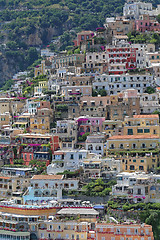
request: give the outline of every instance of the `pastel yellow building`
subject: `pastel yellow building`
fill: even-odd
[[[2,127],[10,124],[11,118],[10,114],[8,113],[4,113],[0,115],[0,128],[2,128]]]
[[[122,136],[113,136],[109,138],[108,137],[106,148],[106,155],[110,155],[115,157],[117,159],[121,160],[122,164],[122,167],[123,171],[144,171],[146,172],[154,169],[159,166],[159,137],[155,135],[124,135]]]
[[[48,82],[46,81],[40,81],[38,86],[35,86],[34,89],[34,96],[39,96],[43,95],[45,89],[46,90],[48,87]]]
[[[109,120],[105,120],[102,124],[103,132],[105,132],[108,138],[109,137],[115,135],[121,135],[122,131],[122,121],[118,120],[120,121]]]
[[[159,118],[158,114],[154,114],[150,115],[134,115],[133,118],[125,117],[124,121],[123,134],[126,135],[143,135],[141,134],[148,135],[152,135],[159,136]]]
[[[40,75],[44,75],[45,73],[45,61],[44,60],[40,62],[42,63],[40,65],[35,67],[34,72],[34,77],[36,77]]]
[[[33,115],[30,119],[30,131],[36,133],[42,134],[49,133],[50,131],[50,119],[52,115],[51,109],[45,108],[41,108],[43,109],[38,109],[38,110],[37,114]]]
[[[61,221],[47,221],[39,224],[38,235],[39,239],[77,239],[82,240],[87,239],[88,231],[88,222],[78,222],[74,220],[68,221],[70,220],[66,220]]]

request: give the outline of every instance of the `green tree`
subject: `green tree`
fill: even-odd
[[[30,48],[29,48],[27,56],[27,60],[28,64],[29,65],[33,64],[38,58],[38,53],[36,49],[37,48],[32,47]]]
[[[98,91],[98,95],[99,94],[102,96],[107,96],[107,91],[105,89],[101,89]]]
[[[92,89],[92,96],[94,97],[98,96],[98,92],[96,90]]]
[[[149,86],[149,87],[146,88],[145,93],[151,94],[155,93],[155,89]]]

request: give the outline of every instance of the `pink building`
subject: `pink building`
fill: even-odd
[[[90,133],[98,132],[102,132],[102,124],[105,120],[105,117],[96,117],[82,116],[84,117],[80,117],[77,119],[78,127],[78,135],[81,136],[85,133],[87,132]]]
[[[160,23],[156,20],[153,18],[152,18],[148,15],[142,15],[138,21],[137,19],[135,23],[136,25],[136,31],[140,32],[153,31],[160,31]]]
[[[83,31],[77,34],[77,38],[72,42],[74,42],[74,46],[80,46],[82,42],[86,41],[90,39],[94,36],[94,33],[91,31]]]

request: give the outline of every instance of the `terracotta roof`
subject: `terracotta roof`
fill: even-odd
[[[108,138],[108,140],[115,140],[118,139],[116,140],[120,139],[118,140],[125,139],[157,139],[160,137],[153,135],[148,135],[150,134],[146,135],[122,135],[124,136],[116,135]]]
[[[0,179],[11,179],[11,177],[8,177],[0,176]]]
[[[83,34],[89,34],[94,32],[92,31],[82,31],[78,33],[78,35]]]
[[[32,180],[62,180],[64,176],[65,175],[34,175],[32,178]]]
[[[160,87],[155,88],[158,90],[160,90]]]
[[[153,114],[151,115],[135,115],[132,117],[137,118],[159,118],[159,115],[157,114]]]
[[[52,154],[55,155],[63,155],[65,153],[63,152],[56,152],[56,151]]]

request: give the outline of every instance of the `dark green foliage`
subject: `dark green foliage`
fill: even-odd
[[[87,139],[87,136],[91,133],[88,132],[86,133],[85,133],[81,136],[78,137],[78,141],[83,142]]]
[[[28,50],[26,59],[28,63],[28,65],[30,65],[38,59],[38,54],[36,48],[30,47],[32,48],[28,48],[30,49]]]
[[[151,94],[155,93],[155,89],[151,87],[147,87],[145,91],[145,93]]]
[[[33,160],[30,161],[30,166],[32,166],[36,172],[37,173],[39,174],[44,172],[46,169],[46,163],[41,161],[38,161],[33,159]]]
[[[92,89],[92,96],[95,97],[99,95],[103,96],[107,96],[107,93],[105,89],[101,89],[97,90]]]
[[[7,81],[6,82],[1,89],[5,91],[9,90],[10,88],[14,83],[15,82],[11,79],[10,79]]]
[[[83,171],[82,167],[81,169],[80,167],[79,169],[74,172],[73,172],[66,170],[64,172],[56,174],[59,175],[65,175],[67,179],[68,178],[73,178],[80,177],[82,175]]]
[[[98,179],[94,182],[92,182],[86,185],[82,188],[83,190],[83,194],[89,196],[99,196],[103,197],[107,195],[109,195],[109,194],[112,190],[112,188],[111,187],[116,184],[116,181],[112,180],[107,183],[104,183],[102,179]]]
[[[158,22],[160,23],[160,14],[156,17]]]
[[[13,161],[14,165],[23,165],[24,164],[24,160],[22,159],[16,159],[14,160]]]
[[[128,38],[131,43],[155,43],[157,47],[160,46],[160,37],[158,33],[150,32],[146,33],[142,33],[134,31],[129,33],[128,34]]]
[[[94,97],[98,96],[98,92],[96,90],[92,89],[92,96]]]

